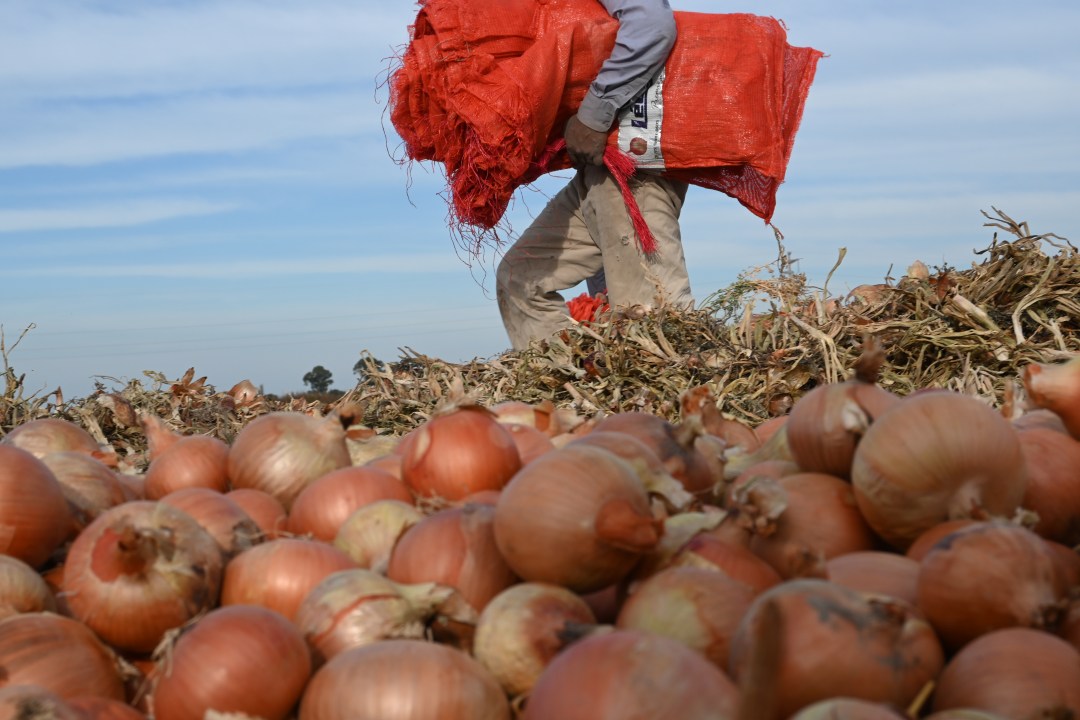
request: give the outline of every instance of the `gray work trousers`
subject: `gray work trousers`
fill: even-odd
[[[664,304],[686,310],[694,305],[681,241],[679,217],[687,189],[686,183],[666,179],[654,174],[641,171],[630,180],[633,195],[656,240],[657,251],[647,256],[642,251],[617,182],[603,166],[588,166],[578,171],[572,180],[550,202],[520,238],[505,252],[496,272],[497,303],[514,350],[523,350],[535,339],[550,337],[570,324],[566,301],[560,293],[603,271],[606,278],[608,300],[612,307],[642,306],[648,309]]]

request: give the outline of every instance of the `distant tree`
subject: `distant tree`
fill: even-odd
[[[317,365],[310,371],[304,375],[302,379],[304,383],[310,387],[313,392],[320,393],[326,393],[332,384],[332,373],[321,365]]]

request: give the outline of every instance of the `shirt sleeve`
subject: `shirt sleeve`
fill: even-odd
[[[596,131],[605,132],[613,125],[617,112],[641,92],[665,63],[676,38],[676,29],[674,15],[667,0],[598,0],[620,22],[612,53],[602,66],[579,108],[578,117],[582,123]]]

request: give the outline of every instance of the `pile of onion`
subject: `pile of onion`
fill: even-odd
[[[12,444],[0,444],[0,552],[17,558],[36,568],[41,567],[68,536],[72,527],[71,513],[61,485],[46,465],[31,453]]]
[[[495,507],[494,526],[495,540],[499,551],[511,569],[523,580],[551,583],[584,593],[603,589],[626,576],[642,556],[657,545],[663,530],[662,522],[652,517],[647,491],[631,466],[608,450],[582,445],[565,447],[548,452],[520,470],[503,490]]]
[[[875,420],[859,442],[853,459],[851,476],[859,508],[870,527],[895,548],[905,549],[924,531],[946,519],[1011,517],[1025,497],[1026,465],[1018,435],[1008,420],[980,399],[954,391],[942,390],[907,396]]]
[[[369,466],[349,466],[332,471],[315,480],[298,495],[289,513],[287,525],[288,532],[297,535],[306,535],[329,542],[333,541],[341,527],[352,513],[361,507],[380,500],[394,500],[411,504],[414,498],[402,481],[388,472]]]
[[[425,519],[423,513],[412,504],[396,500],[379,500],[357,509],[343,522],[332,544],[348,554],[360,567],[385,573],[392,551],[398,540],[407,529]]]
[[[123,485],[113,469],[93,455],[77,451],[65,451],[46,454],[40,459],[49,468],[60,485],[71,511],[74,535],[105,510],[125,502],[128,498]]]
[[[227,488],[229,481],[227,470],[229,446],[218,438],[204,435],[185,436],[172,431],[160,419],[148,414],[139,417],[148,440],[150,463],[145,475],[144,494],[147,499],[157,500],[174,491],[189,488],[205,488],[223,493]]]

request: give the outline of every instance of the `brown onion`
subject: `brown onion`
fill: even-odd
[[[625,601],[617,618],[616,627],[623,629],[636,629],[672,638],[701,653],[721,669],[727,669],[731,640],[757,593],[748,586],[712,570],[688,567],[674,567],[663,570],[643,581]]]
[[[1054,628],[1064,615],[1064,589],[1054,553],[1041,538],[1025,528],[1003,521],[981,523],[958,530],[939,541],[922,560],[918,580],[918,605],[937,632],[946,647],[955,650],[989,631],[1014,626]]]
[[[634,436],[623,432],[595,430],[570,441],[563,446],[587,445],[600,447],[625,460],[632,465],[650,495],[657,496],[664,500],[669,508],[676,511],[686,509],[694,502],[694,496],[687,492],[681,482],[670,474],[655,452],[645,442]]]
[[[955,708],[985,709],[1009,718],[1059,718],[1076,717],[1080,712],[1080,651],[1063,640],[1043,631],[1027,628],[1007,628],[988,633],[974,640],[959,651],[945,667],[939,678],[933,701],[933,711]]]
[[[309,535],[317,539],[329,542],[333,541],[344,522],[356,510],[370,503],[381,500],[393,500],[412,504],[413,497],[403,482],[387,472],[369,466],[349,466],[332,471],[317,479],[301,491],[289,512],[287,530],[294,535]]]
[[[1080,545],[1080,442],[1069,435],[1048,428],[1033,428],[1017,431],[1027,468],[1026,490],[1022,503],[1023,508],[1038,514],[1038,521],[1032,529],[1041,536],[1069,545]]]
[[[917,588],[920,563],[915,559],[894,553],[879,551],[860,551],[840,555],[831,559],[826,562],[827,579],[835,583],[866,594],[887,596],[902,600],[913,606],[917,606],[918,598]]]
[[[388,578],[396,582],[410,584],[432,582],[456,588],[465,600],[479,613],[496,594],[517,582],[517,578],[500,553],[495,541],[494,528],[496,508],[482,504],[470,504],[436,512],[405,530],[392,551],[386,572]]]
[[[557,653],[595,626],[596,619],[588,604],[579,596],[562,587],[540,583],[521,583],[505,589],[487,605],[477,621],[473,647],[473,656],[492,673],[509,695],[514,696],[528,693],[540,675]]]
[[[70,612],[112,646],[124,650],[147,652],[154,649],[167,631],[178,627],[216,604],[221,582],[223,558],[219,546],[212,536],[187,513],[163,503],[151,501],[132,501],[107,510],[82,531],[70,547],[64,569],[63,592]]]
[[[212,489],[200,487],[188,487],[174,491],[161,498],[161,502],[177,508],[191,515],[217,542],[226,561],[241,552],[255,545],[262,540],[262,533],[259,527],[238,504],[224,494]]]
[[[800,473],[785,476],[776,481],[758,479],[763,483],[774,482],[786,498],[786,507],[775,521],[756,527],[750,545],[751,550],[775,568],[784,579],[817,574],[822,563],[843,554],[872,549],[877,541],[857,508],[851,485],[831,475],[820,473]],[[745,505],[736,503],[737,512],[745,512]]]
[[[16,557],[0,554],[0,619],[16,614],[57,610],[53,593],[41,575],[29,565]]]
[[[145,720],[147,716],[131,705],[115,699],[93,696],[78,696],[67,700],[68,705],[78,713],[80,720]]]
[[[50,469],[60,485],[71,511],[74,535],[105,510],[125,502],[128,498],[115,470],[94,456],[75,450],[45,454],[40,460]]]
[[[642,555],[656,546],[662,533],[662,523],[652,517],[646,490],[631,466],[608,450],[582,445],[564,447],[545,454],[520,470],[503,490],[495,509],[494,526],[496,545],[511,569],[523,580],[556,584],[584,593],[607,587],[627,575]]]
[[[291,620],[295,620],[296,612],[303,600],[314,587],[331,573],[356,567],[355,563],[341,550],[321,541],[298,538],[279,538],[264,542],[246,550],[230,560],[226,566],[222,583],[221,605],[252,604],[275,610]]]
[[[38,685],[28,684],[16,684],[0,687],[0,720],[88,720],[86,716],[57,694]]]
[[[463,406],[432,418],[412,432],[402,451],[402,481],[419,497],[437,497],[452,502],[480,490],[501,489],[521,466],[521,459],[511,434],[488,410],[477,406]]]
[[[115,655],[86,625],[73,619],[49,613],[27,613],[9,617],[0,622],[0,666],[3,670],[2,681],[5,685],[36,685],[66,698],[89,694],[119,699],[124,699],[124,688],[119,671],[119,663]]]
[[[919,617],[914,609],[900,601],[875,599],[827,581],[816,579],[791,580],[760,594],[743,619],[732,643],[731,670],[734,678],[742,684],[751,666],[755,646],[753,639],[762,637],[763,632],[773,633],[779,649],[775,667],[768,673],[778,717],[783,719],[816,702],[835,697],[848,697],[886,703],[897,709],[905,709],[940,670],[944,662],[944,653],[930,625]]]
[[[397,583],[369,570],[352,569],[335,572],[325,578],[309,592],[297,610],[295,622],[311,648],[316,652],[319,664],[351,648],[393,638],[424,639],[429,623],[446,603],[449,608],[456,591],[448,586],[431,583],[407,584]],[[461,622],[476,622],[475,612],[465,612],[460,617]]]
[[[626,718],[677,718],[681,720],[711,720],[734,717],[739,691],[726,674],[698,653],[673,639],[636,630],[617,630],[607,633],[595,634],[571,645],[557,655],[540,676],[527,700],[522,720],[620,720]]]
[[[187,488],[204,488],[223,493],[228,487],[229,478],[227,469],[229,446],[217,438],[203,435],[193,435],[182,437],[152,460],[146,472],[144,494],[147,499],[159,499],[174,491]]]
[[[499,684],[478,662],[460,650],[427,641],[402,639],[384,641],[351,649],[337,655],[315,673],[304,692],[299,711],[299,720],[355,720],[359,718],[378,718],[382,720],[428,720],[436,717],[440,720],[511,720],[510,705]]]
[[[287,512],[282,504],[267,492],[250,488],[239,488],[225,493],[226,497],[238,505],[256,524],[260,529],[263,539],[274,539],[283,533],[287,524]]]
[[[781,576],[773,567],[751,551],[747,545],[731,542],[711,533],[701,533],[689,540],[675,555],[670,563],[670,567],[695,567],[721,572],[728,577],[743,584],[760,593],[782,582]]]
[[[299,412],[279,411],[263,415],[244,426],[233,441],[228,454],[227,473],[233,488],[252,488],[262,490],[274,496],[288,511],[295,499],[306,486],[330,471],[350,465],[351,460],[346,444],[342,419],[335,414],[322,418],[316,418]]]
[[[115,457],[113,452],[103,449],[93,437],[86,430],[72,422],[61,418],[47,417],[31,420],[17,425],[0,440],[0,445],[7,445],[20,448],[39,458],[54,452],[77,451],[103,459]]]
[[[166,662],[155,678],[151,699],[154,720],[201,720],[211,711],[240,714],[265,720],[285,720],[299,699],[313,669],[309,651],[299,630],[281,614],[265,608],[251,605],[235,605],[214,609],[185,631],[171,648]]]
[[[751,427],[741,422],[724,417],[720,411],[718,402],[709,387],[704,385],[690,388],[680,393],[680,417],[685,422],[692,417],[698,419],[707,434],[721,439],[726,448],[738,448],[743,452],[753,452],[761,445],[761,441]]]
[[[905,556],[920,562],[925,556],[940,540],[958,530],[984,521],[968,518],[964,519],[948,520],[934,525],[919,535],[905,552]]]
[[[924,531],[947,519],[1012,516],[1025,495],[1026,466],[1017,433],[1003,416],[978,398],[945,390],[908,396],[874,421],[859,443],[852,464],[852,479],[858,504],[869,526],[894,547],[904,549]]]
[[[495,404],[489,408],[499,422],[509,425],[526,425],[534,428],[550,437],[563,432],[565,423],[561,420],[562,415],[550,400],[546,400],[535,403],[513,400],[509,400]]]
[[[68,536],[72,525],[70,510],[61,486],[49,468],[31,453],[12,444],[0,445],[0,553],[18,558],[35,568],[41,567]]]
[[[1050,410],[1059,416],[1072,438],[1080,439],[1080,354],[1062,363],[1032,363],[1024,367],[1022,374],[1022,381],[1031,402],[1035,407]]]
[[[522,465],[527,464],[537,457],[555,448],[549,435],[532,426],[513,423],[503,423],[510,434],[517,449]]]
[[[804,708],[789,719],[792,720],[906,720],[907,716],[882,704],[863,700],[848,698],[839,698],[820,701]]]
[[[809,391],[794,403],[785,426],[788,446],[796,463],[806,472],[823,473],[846,479],[850,476],[855,450],[861,438],[875,420],[899,401],[899,397],[876,384],[884,356],[878,344],[870,344],[859,359],[853,379],[818,386]]]
[[[406,530],[424,519],[424,515],[414,505],[396,500],[380,500],[359,508],[350,515],[340,527],[333,544],[348,554],[360,567],[385,573],[394,546]]]

